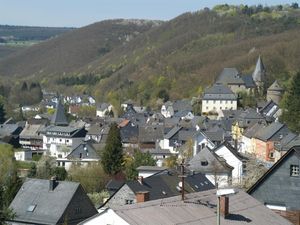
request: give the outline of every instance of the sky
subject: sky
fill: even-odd
[[[193,12],[207,7],[211,8],[218,4],[230,4],[237,5],[241,4],[254,5],[260,4],[269,6],[274,5],[285,4],[300,1],[272,0],[265,0],[261,1],[251,0],[229,0],[225,1],[209,0],[123,0],[0,0],[0,24],[15,25],[46,26],[69,27],[81,27],[96,22],[108,19],[124,18],[127,19],[145,19],[168,20],[173,18],[185,12]]]

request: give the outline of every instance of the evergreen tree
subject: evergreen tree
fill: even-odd
[[[123,153],[121,140],[120,131],[116,124],[114,122],[110,128],[107,140],[106,145],[102,154],[101,161],[104,170],[107,174],[112,175],[116,174],[122,170],[123,158]]]
[[[298,72],[292,79],[288,89],[286,93],[285,94],[282,105],[284,109],[283,112],[281,119],[292,131],[296,132],[300,132],[300,72]]]
[[[137,178],[138,174],[137,168],[140,166],[154,166],[156,165],[156,161],[151,155],[149,152],[145,153],[142,152],[138,150],[134,150],[134,152],[133,156],[131,160],[127,160],[129,161],[128,165],[126,165],[126,175],[127,179],[132,180]]]

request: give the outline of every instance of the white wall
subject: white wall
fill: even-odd
[[[119,216],[111,209],[100,209],[99,212],[98,216],[93,218],[88,221],[84,222],[82,222],[82,224],[87,225],[129,225],[129,223],[128,223]]]
[[[218,187],[224,187],[229,186],[229,178],[228,174],[224,173],[222,174],[218,174],[206,173],[205,175],[208,180],[213,184],[216,185],[216,181],[218,183]]]
[[[207,113],[211,111],[217,112],[221,110],[230,110],[228,109],[236,110],[237,108],[237,100],[202,100],[202,113]]]
[[[218,148],[215,152],[217,155],[225,159],[227,164],[228,164],[234,168],[232,171],[232,182],[235,183],[240,183],[242,179],[243,171],[243,165],[242,161],[237,158],[226,146],[221,146],[223,147]]]

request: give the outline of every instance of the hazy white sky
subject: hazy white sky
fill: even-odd
[[[231,0],[223,1],[211,0],[207,1],[199,0],[0,0],[0,24],[19,25],[54,26],[73,26],[78,27],[90,24],[99,21],[107,19],[124,18],[150,19],[167,20],[171,19],[185,12],[192,11],[196,11],[205,7],[209,7],[210,8],[217,4],[232,4],[236,5],[241,4],[256,5],[254,4],[270,5],[268,6],[289,3],[300,1],[272,0],[259,1],[255,0]]]

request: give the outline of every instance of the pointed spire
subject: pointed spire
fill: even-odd
[[[265,78],[265,68],[260,55],[259,56],[259,57],[257,61],[255,69],[252,75],[254,82],[264,82]]]
[[[68,126],[68,122],[65,114],[64,107],[61,102],[59,98],[58,97],[58,101],[56,106],[56,110],[53,116],[52,115],[51,123],[52,125],[61,126]]]

